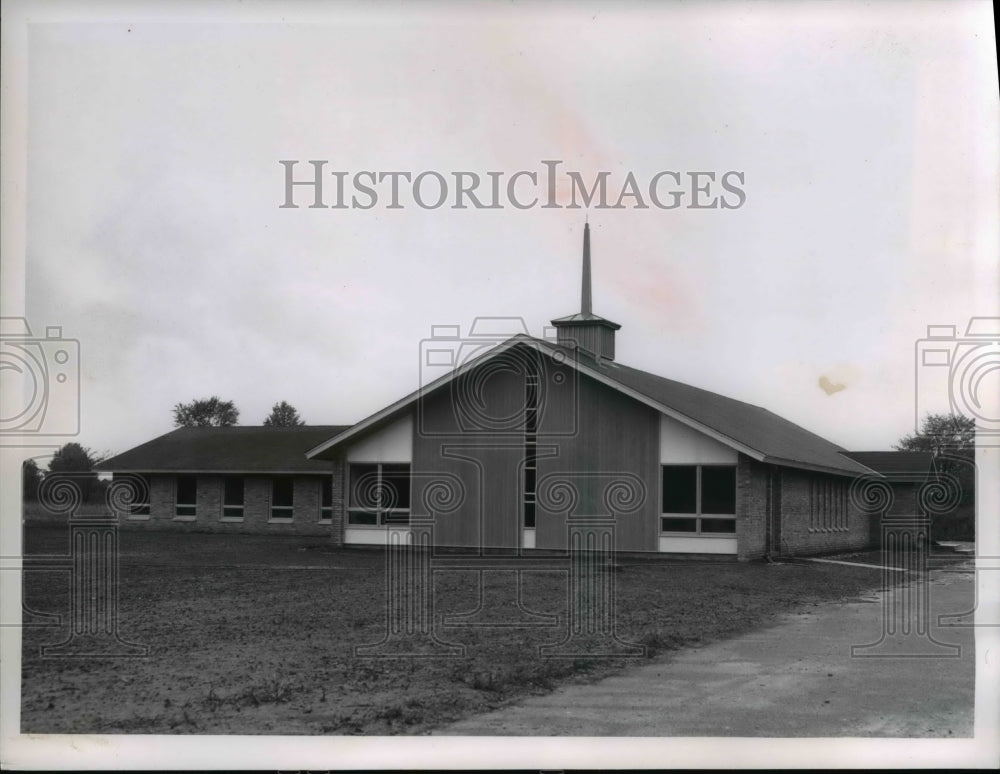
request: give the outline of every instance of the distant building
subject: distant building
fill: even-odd
[[[97,468],[114,472],[116,479],[126,474],[142,481],[136,490],[145,495],[132,507],[128,523],[154,528],[246,532],[272,534],[330,535],[334,516],[332,491],[333,483],[329,463],[306,459],[305,450],[345,430],[347,426],[307,426],[291,427],[241,426],[233,427],[180,428],[102,462]]]
[[[284,428],[240,427],[178,430],[103,462],[101,469],[148,477],[150,505],[132,518],[138,524],[208,530],[328,535],[335,544],[385,544],[392,531],[405,531],[411,519],[432,519],[435,545],[508,549],[566,549],[568,516],[605,516],[613,521],[619,551],[728,555],[744,560],[770,555],[818,553],[867,547],[877,533],[873,515],[857,509],[848,491],[857,476],[879,477],[865,459],[762,408],[626,366],[615,361],[615,335],[621,326],[592,313],[589,227],[585,227],[581,312],[554,320],[554,341],[518,334],[495,343],[474,331],[464,339],[453,329],[426,342],[424,357],[454,367],[407,396],[351,426]],[[446,488],[454,500],[448,507],[435,505]],[[568,483],[573,493],[568,501],[560,482]]]
[[[921,451],[853,451],[846,453],[849,457],[881,475],[885,481],[892,489],[892,500],[885,512],[892,515],[915,515],[920,513],[922,509],[918,498],[922,486],[936,477],[936,472],[933,453]]]

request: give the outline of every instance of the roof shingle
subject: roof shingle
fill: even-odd
[[[854,475],[872,473],[866,465],[847,456],[843,448],[761,407],[614,362],[601,360],[581,351],[578,355],[581,364],[607,378],[691,419],[723,436],[760,453],[766,462]]]
[[[101,462],[95,469],[116,472],[219,472],[275,473],[282,472],[322,473],[330,471],[330,462],[305,458],[305,452],[319,443],[346,430],[350,426],[311,425],[295,427],[245,426],[180,428]]]
[[[903,474],[916,474],[925,475],[933,470],[934,457],[932,453],[923,451],[851,451],[845,453],[849,457],[879,473],[888,476]]]

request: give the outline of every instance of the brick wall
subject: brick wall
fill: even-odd
[[[782,521],[781,532],[783,552],[787,554],[817,554],[866,548],[872,545],[872,516],[859,510],[849,497],[846,498],[846,522],[841,526],[817,526],[812,517],[812,482],[828,476],[790,468],[781,468],[781,509]],[[844,485],[849,489],[852,479],[848,477],[841,477]]]
[[[176,516],[176,477],[172,475],[151,475],[150,480],[150,513],[148,518],[129,518],[125,523],[126,527],[183,531],[255,534],[306,535],[333,537],[335,544],[343,544],[343,464],[337,464],[333,472],[333,508],[332,521],[320,522],[321,487],[322,475],[293,475],[293,508],[291,520],[271,520],[271,478],[267,476],[244,476],[244,515],[242,520],[223,519],[222,501],[224,480],[222,476],[203,475],[197,477],[196,514],[194,518]]]
[[[736,528],[738,552],[738,560],[743,561],[764,557],[766,549],[767,486],[768,466],[740,453],[737,464],[737,483]]]

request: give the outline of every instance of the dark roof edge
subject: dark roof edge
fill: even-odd
[[[885,478],[882,474],[856,461],[851,461],[866,469],[863,471],[849,471],[844,469],[832,468],[825,466],[794,460],[790,460],[773,456],[766,456],[762,461],[768,464],[772,464],[787,467],[835,475],[852,478],[856,478],[860,476],[870,476],[880,478]]]
[[[554,319],[549,322],[556,327],[567,327],[595,325],[600,325],[616,331],[621,329],[621,325],[605,318],[594,315],[584,318],[575,315],[567,317]]]
[[[271,469],[243,470],[223,469],[219,470],[199,469],[174,469],[158,468],[154,469],[136,468],[105,468],[94,466],[93,473],[127,473],[157,475],[163,474],[168,475],[303,475],[310,476],[331,474],[332,470],[291,470]]]

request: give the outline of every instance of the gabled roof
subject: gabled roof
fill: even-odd
[[[327,473],[331,470],[328,462],[306,458],[306,451],[326,439],[345,431],[349,426],[313,425],[294,427],[243,426],[180,428],[101,462],[95,469],[112,472],[229,473]]]
[[[932,453],[924,451],[850,451],[844,453],[849,457],[879,473],[888,477],[901,474],[913,474],[926,475],[934,470],[934,458]]]
[[[759,461],[776,464],[843,475],[871,474],[873,470],[845,455],[844,449],[763,408],[597,357],[578,349],[577,356],[565,359],[581,372]],[[563,350],[552,343],[524,335],[518,335],[362,421],[340,434],[332,437],[308,452],[309,457],[316,457],[378,425],[411,405],[419,398],[442,387],[463,373],[514,346],[527,345],[551,354]]]

